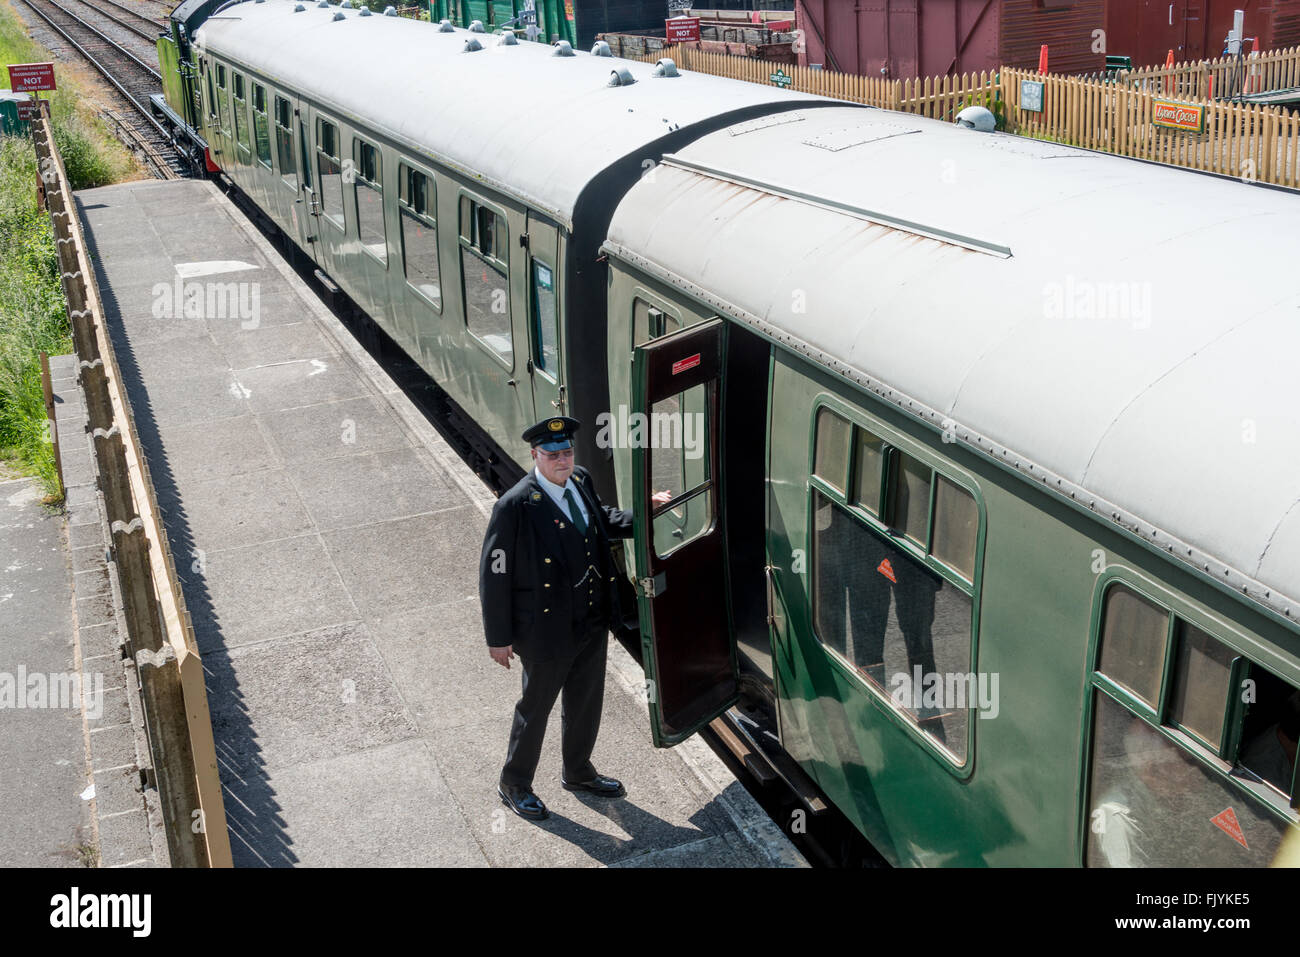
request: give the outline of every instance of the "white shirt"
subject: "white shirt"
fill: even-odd
[[[565,485],[561,486],[554,483],[543,476],[539,469],[535,467],[534,474],[539,484],[549,495],[565,516],[571,516],[570,508],[564,497],[565,489],[573,489],[573,497],[582,516],[585,525],[590,525],[590,518],[584,503],[583,497],[577,488],[571,476],[566,481]]]

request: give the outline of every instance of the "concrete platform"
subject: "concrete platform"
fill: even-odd
[[[803,859],[713,754],[696,739],[668,752],[652,748],[639,668],[619,647],[612,648],[596,766],[626,782],[630,795],[613,803],[574,795],[559,788],[558,712],[554,716],[535,786],[554,814],[535,825],[509,814],[494,794],[520,678],[489,661],[483,638],[477,592],[477,557],[493,498],[396,386],[212,183],[184,181],[134,183],[78,193],[116,349],[202,651],[235,863],[244,866],[454,865],[803,866]],[[259,307],[186,318],[175,301],[176,278],[197,273],[196,282],[232,284]]]

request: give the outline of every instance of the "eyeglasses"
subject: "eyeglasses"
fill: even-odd
[[[548,461],[553,461],[557,459],[566,458],[572,458],[574,455],[574,450],[571,448],[552,452],[540,449],[536,451]]]

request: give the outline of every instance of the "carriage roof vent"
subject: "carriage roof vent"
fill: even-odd
[[[299,3],[294,6],[293,12],[304,12],[306,8],[302,3]]]
[[[502,33],[498,42],[499,45],[518,45],[518,40],[515,34],[510,31],[506,31]]]
[[[265,0],[254,0],[255,3],[261,3],[265,2]]]
[[[956,117],[955,124],[963,128],[972,129],[982,132],[994,132],[996,128],[996,119],[993,113],[986,108],[978,106],[971,106],[962,110]]]
[[[363,17],[368,17],[372,15],[370,9],[365,6],[361,6],[358,12],[358,16]]]
[[[454,32],[454,27],[449,19],[444,18],[440,22],[438,28],[439,32],[446,33]]]
[[[656,77],[678,77],[680,74],[673,60],[669,58],[662,58],[657,61],[653,74]]]
[[[335,22],[346,19],[345,15],[341,12],[335,12],[331,20]]]
[[[327,0],[321,0],[317,5],[318,8],[328,8],[330,5]]]
[[[484,33],[486,32],[483,24],[481,20],[473,20],[468,29],[473,33]]]
[[[612,51],[606,41],[597,41],[593,46],[590,53],[595,56],[612,57]]]
[[[608,83],[608,87],[618,87],[631,85],[635,83],[635,79],[627,68],[621,67],[611,71]]]
[[[347,10],[353,9],[353,5],[351,0],[343,0],[340,4],[340,9]]]
[[[386,6],[382,14],[387,17],[397,17],[397,12],[395,7],[391,6]]]
[[[560,40],[553,44],[553,51],[552,56],[563,57],[571,57],[575,55],[571,45],[568,41]]]
[[[463,52],[470,53],[479,51],[483,49],[482,43],[475,37],[470,37],[464,42]]]

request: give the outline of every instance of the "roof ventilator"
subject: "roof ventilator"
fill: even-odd
[[[332,18],[332,21],[340,21],[346,19],[345,15],[341,12],[335,12]]]
[[[511,31],[504,31],[501,35],[497,45],[518,45],[518,40],[515,34]]]
[[[621,67],[611,71],[608,83],[608,87],[619,87],[631,85],[636,82],[630,71],[626,68]]]
[[[340,4],[340,9],[344,10],[348,10],[353,9],[353,5],[351,0],[343,0]]]
[[[464,42],[463,52],[470,53],[480,51],[484,48],[482,44],[476,37],[470,37]]]
[[[397,17],[397,12],[395,7],[391,6],[386,6],[382,14],[387,17]]]
[[[361,6],[358,12],[358,16],[363,17],[367,17],[372,15],[370,9],[365,6]]]
[[[321,0],[317,5],[318,8],[329,8],[330,6],[327,0]]]
[[[304,12],[306,8],[302,3],[299,3],[294,6],[293,12]]]
[[[575,55],[571,45],[568,41],[560,40],[553,44],[554,47],[552,56],[563,57],[571,57]]]
[[[446,33],[454,32],[454,27],[449,19],[444,18],[440,22],[438,28],[439,32]]]
[[[993,113],[983,106],[971,106],[962,110],[956,117],[955,124],[963,128],[972,129],[982,132],[994,132],[996,128],[996,119]]]
[[[679,77],[680,74],[673,60],[669,58],[663,58],[658,60],[652,74],[656,77]]]
[[[471,33],[479,33],[481,34],[486,32],[483,24],[481,20],[473,20],[468,28]]]
[[[597,41],[593,46],[590,52],[593,56],[612,57],[612,52],[606,41]]]

